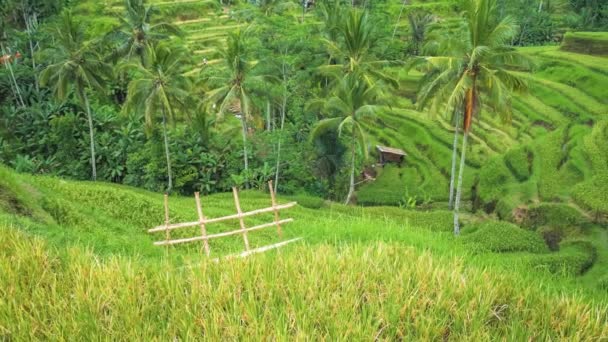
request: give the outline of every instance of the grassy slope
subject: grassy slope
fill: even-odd
[[[455,339],[520,338],[526,337],[587,339],[608,337],[607,297],[589,288],[581,293],[575,277],[546,274],[540,261],[550,258],[566,261],[583,255],[584,251],[551,253],[536,245],[528,252],[493,253],[488,250],[527,250],[530,233],[512,227],[502,231],[513,237],[487,245],[473,223],[460,240],[449,235],[450,213],[439,211],[424,213],[391,208],[353,208],[307,199],[299,199],[313,209],[299,206],[285,214],[297,220],[284,228],[286,237],[305,236],[304,242],[246,260],[223,261],[218,264],[200,259],[200,244],[171,248],[167,260],[163,248],[153,246],[146,228],[162,222],[162,196],[141,190],[102,183],[64,181],[59,179],[17,175],[0,166],[0,242],[4,246],[0,254],[0,299],[0,319],[0,337],[11,339],[77,337],[88,339],[104,336],[139,337],[208,337],[303,338],[307,336],[350,339],[385,338],[426,338],[448,336]],[[219,194],[204,198],[205,215],[212,217],[235,212],[230,194]],[[172,222],[196,218],[192,198],[170,197]],[[211,241],[214,256],[243,249],[239,237]],[[268,205],[268,195],[251,190],[242,194],[244,211]],[[271,228],[250,234],[253,245],[261,245],[279,240]],[[212,231],[235,229],[236,221],[226,225],[208,227]],[[269,220],[270,216],[246,221],[249,225]]]

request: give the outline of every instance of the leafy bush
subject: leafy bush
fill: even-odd
[[[560,252],[554,253],[533,258],[528,258],[532,266],[545,269],[552,273],[575,276],[582,274],[586,271],[593,265],[597,258],[597,251],[591,242],[582,240],[575,240],[562,243]]]
[[[534,205],[529,208],[526,216],[522,222],[523,226],[535,229],[543,226],[562,227],[574,227],[582,225],[586,222],[585,217],[576,209],[566,204],[544,203]]]
[[[510,169],[517,179],[517,180],[521,182],[526,180],[530,177],[532,169],[532,163],[533,155],[531,151],[526,147],[521,147],[519,148],[513,149],[507,152],[505,156],[505,161],[508,168]]]
[[[593,212],[597,219],[604,217],[608,217],[608,175],[598,175],[585,182],[578,184],[573,191],[573,197],[579,204]]]
[[[485,222],[466,227],[464,231],[463,240],[466,244],[473,244],[475,249],[488,250],[494,252],[523,252],[540,253],[547,252],[547,248],[541,236],[535,232],[524,230],[513,224],[501,221],[485,221]]]
[[[504,193],[506,185],[515,181],[514,177],[506,166],[502,157],[497,157],[488,161],[482,168],[479,174],[479,195],[484,202],[488,202],[500,199]]]
[[[552,227],[541,227],[538,231],[542,236],[546,244],[551,251],[558,251],[560,247],[559,245],[562,240],[564,236],[564,230]]]

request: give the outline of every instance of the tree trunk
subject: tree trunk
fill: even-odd
[[[351,169],[350,180],[349,189],[345,202],[345,204],[349,204],[354,193],[355,187],[355,162],[356,152],[355,133],[355,129],[353,126],[353,133],[352,131],[353,138],[353,142],[351,150],[352,150],[351,163]]]
[[[286,113],[286,109],[287,97],[286,91],[285,91],[282,104],[281,107],[281,113],[280,134],[277,149],[277,158],[275,175],[274,188],[274,192],[276,193],[277,191],[279,180],[280,158],[282,138],[283,131]]]
[[[269,131],[271,130],[271,107],[270,100],[267,100],[266,103],[266,130]]]
[[[455,176],[456,172],[457,154],[458,137],[459,129],[460,113],[457,109],[456,113],[454,139],[453,143],[452,162],[450,179],[449,198],[449,209],[452,210],[454,206],[454,196]]]
[[[465,165],[465,158],[467,139],[469,133],[465,131],[463,138],[461,157],[460,164],[457,189],[454,210],[454,234],[459,236],[460,232],[459,217],[460,201],[461,201],[463,177]]]
[[[242,122],[242,139],[243,143],[244,163],[244,169],[246,172],[247,179],[244,184],[246,189],[250,188],[249,187],[249,176],[247,172],[248,170],[248,160],[247,139],[247,129],[246,116],[243,112],[241,120]]]
[[[25,108],[25,104],[21,95],[20,89],[16,80],[12,67],[11,63],[9,58],[4,64],[7,69],[9,70],[9,75],[10,73],[12,84],[11,82],[11,87],[14,87],[14,91],[16,98],[18,106],[19,105],[23,108]],[[1,49],[2,55],[6,55],[7,53],[5,50],[3,45],[2,44]]]
[[[33,20],[38,20],[34,17],[33,19],[31,16],[27,16],[24,11],[24,20],[26,25],[26,29],[28,36],[30,52],[31,56],[32,68],[34,72],[35,88],[39,93],[39,87],[38,74],[36,71],[36,65],[34,53],[34,45],[32,41],[33,27]]]
[[[86,93],[86,89],[82,91],[82,95],[84,100],[87,113],[88,124],[89,128],[90,144],[91,162],[92,172],[92,177],[93,181],[96,181],[97,174],[96,169],[95,143],[94,136],[94,129],[91,111],[89,102],[88,97]]]
[[[172,189],[172,173],[170,157],[169,145],[167,131],[167,121],[165,111],[163,107],[162,114],[162,118],[164,142],[165,151],[167,166],[168,182],[167,193],[170,193]]]
[[[391,40],[392,39],[394,39],[398,26],[399,23],[406,4],[406,0],[402,0],[402,6],[393,32]]]

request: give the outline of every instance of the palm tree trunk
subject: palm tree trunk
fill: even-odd
[[[286,89],[283,97],[283,101],[281,107],[281,113],[280,134],[277,149],[277,158],[275,175],[274,188],[274,192],[276,193],[277,191],[279,179],[280,160],[281,152],[282,135],[283,131],[286,113],[286,109],[287,99]]]
[[[269,131],[271,130],[271,107],[270,100],[267,100],[266,103],[266,130]]]
[[[247,172],[248,170],[248,161],[247,140],[247,130],[246,117],[244,113],[243,113],[241,121],[242,121],[242,138],[243,142],[244,164],[244,168],[247,178],[245,182],[245,188],[248,189],[249,187],[249,176]]]
[[[89,128],[90,144],[91,162],[92,172],[92,177],[93,181],[96,181],[97,174],[96,169],[95,142],[94,139],[94,129],[91,111],[89,102],[86,90],[82,90],[82,95],[87,113],[88,124]]]
[[[162,111],[162,116],[163,120],[162,122],[163,126],[163,130],[164,142],[165,151],[167,166],[168,182],[167,193],[169,193],[172,189],[172,173],[170,157],[170,156],[167,127],[167,121],[164,107]]]
[[[24,11],[24,20],[26,24],[26,29],[28,36],[30,52],[31,56],[32,68],[34,72],[35,88],[39,93],[39,87],[38,74],[36,71],[36,65],[34,53],[34,45],[32,41],[32,33],[34,25],[33,24],[33,20],[38,20],[34,17],[33,19],[31,16],[27,16]]]
[[[355,146],[356,148],[355,137],[355,128],[353,128],[353,142],[351,150],[352,150],[351,163],[351,171],[350,178],[349,189],[345,202],[345,204],[349,204],[354,193],[355,187],[355,159],[356,153]]]
[[[393,32],[391,40],[392,39],[394,39],[398,26],[399,23],[406,4],[406,0],[402,0],[402,6]]]
[[[459,129],[459,124],[460,118],[459,111],[456,111],[455,126],[452,157],[452,162],[450,179],[449,198],[449,210],[453,209],[454,205],[454,196],[455,176],[456,172],[457,154],[458,137]]]
[[[11,82],[11,87],[14,87],[14,93],[16,97],[18,104],[19,105],[23,108],[25,108],[25,104],[21,95],[20,89],[16,80],[12,66],[9,58],[4,64],[7,69],[9,70],[9,75],[10,73],[12,84]],[[1,49],[2,55],[6,55],[6,52],[3,45],[0,45]]]
[[[460,204],[462,192],[463,178],[465,163],[465,158],[467,139],[469,133],[465,131],[463,138],[461,157],[460,164],[457,189],[454,210],[454,235],[460,235],[459,214]]]

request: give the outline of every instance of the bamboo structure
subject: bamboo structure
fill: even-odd
[[[231,189],[233,190],[233,195],[237,212],[240,226],[244,242],[246,252],[247,251],[251,250],[250,249],[249,241],[247,235],[247,230],[245,226],[244,219],[242,215],[242,212],[238,195],[238,191],[235,186]]]
[[[201,235],[203,242],[203,247],[206,255],[209,256],[210,252],[207,236],[206,228],[204,220],[204,217],[200,200],[199,192],[195,192],[195,198],[197,209],[197,213],[199,218],[201,231]]]
[[[264,213],[273,212],[275,208],[279,210],[287,209],[297,205],[297,202],[289,202],[289,203],[278,205],[274,208],[270,207],[246,212],[243,212],[240,216],[239,214],[235,214],[217,218],[208,219],[204,219],[203,222],[207,224],[236,219],[240,217],[247,217],[256,215]],[[148,230],[149,233],[159,232],[160,231],[171,230],[190,227],[198,226],[200,223],[200,221],[193,222],[189,222],[172,224],[160,226],[155,227]]]
[[[242,234],[245,250],[237,256],[246,256],[282,246],[293,241],[299,240],[299,238],[253,249],[250,248],[248,233],[254,231],[269,227],[276,227],[278,236],[282,238],[282,224],[293,222],[293,218],[281,219],[278,211],[296,206],[297,202],[292,202],[280,205],[277,202],[272,181],[268,182],[271,203],[270,207],[243,212],[241,206],[237,187],[233,187],[233,197],[235,204],[236,214],[213,218],[208,218],[204,217],[199,191],[194,194],[198,217],[198,221],[170,224],[168,200],[168,194],[164,195],[164,204],[165,220],[164,225],[155,227],[148,230],[149,233],[165,231],[165,240],[154,242],[154,245],[168,247],[172,245],[202,241],[202,246],[201,253],[204,252],[206,256],[210,256],[210,251],[209,240],[224,237]],[[220,222],[229,220],[239,220],[239,229],[212,234],[208,234],[207,229],[207,224]],[[246,227],[244,218],[265,213],[271,213],[275,214],[273,222],[261,224],[251,227]],[[200,235],[192,237],[175,239],[171,239],[170,231],[176,229],[192,227],[200,227]]]
[[[271,179],[268,183],[269,190],[271,197],[271,202],[274,213],[274,216],[278,234],[282,239],[282,230],[281,226],[279,222],[279,212],[276,208],[277,204],[276,203],[276,198],[272,180]]]

